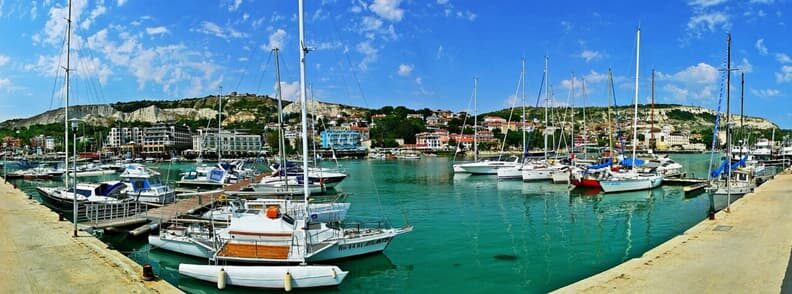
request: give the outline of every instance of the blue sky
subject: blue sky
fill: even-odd
[[[308,78],[319,100],[371,107],[394,105],[462,110],[468,109],[474,75],[479,77],[479,111],[485,111],[508,107],[520,76],[520,58],[526,58],[527,98],[533,103],[540,84],[545,54],[550,57],[550,79],[556,103],[567,103],[573,72],[579,86],[586,81],[589,105],[606,105],[606,74],[609,67],[614,71],[619,105],[631,101],[635,61],[635,28],[641,26],[640,99],[647,102],[651,69],[657,69],[657,102],[715,107],[722,79],[719,70],[724,66],[726,32],[733,32],[732,64],[746,73],[746,113],[768,118],[786,128],[792,128],[792,102],[787,98],[792,89],[792,42],[786,21],[792,10],[787,0],[603,1],[319,0],[306,0],[306,36],[310,48]],[[275,83],[271,47],[281,47],[281,67],[286,97],[296,97],[298,75],[296,1],[254,0],[156,1],[130,0],[73,0],[74,26],[72,60],[74,71],[72,98],[79,104],[204,96],[224,91],[272,93]],[[65,26],[66,0],[0,0],[0,120],[28,116],[53,108],[61,107]],[[733,98],[739,98],[739,78],[736,72],[732,78]],[[738,109],[739,99],[735,99],[733,109]]]

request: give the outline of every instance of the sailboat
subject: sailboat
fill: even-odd
[[[477,175],[492,175],[497,174],[498,169],[513,167],[520,165],[517,160],[513,161],[508,161],[494,160],[485,160],[479,161],[478,154],[478,141],[477,106],[477,90],[478,78],[474,78],[474,116],[473,114],[474,122],[474,134],[473,138],[474,158],[474,162],[457,164],[452,165],[455,173],[467,173]]]
[[[637,138],[638,110],[639,75],[640,39],[640,27],[636,33],[636,56],[634,104],[632,155],[631,169],[625,173],[612,173],[610,178],[599,183],[604,193],[621,192],[652,189],[661,185],[663,180],[663,176],[658,174],[641,174],[636,171],[636,167],[637,163],[636,154],[638,142]]]
[[[544,137],[544,159],[539,161],[531,162],[522,165],[521,172],[522,181],[553,180],[553,174],[560,171],[566,166],[557,160],[549,158],[548,137],[548,133],[554,130],[554,128],[549,127],[549,108],[550,104],[549,85],[548,64],[549,58],[545,57],[544,75],[545,87],[545,110],[544,129],[543,133]]]
[[[337,286],[342,282],[348,273],[336,266],[322,265],[306,265],[303,257],[299,265],[295,266],[239,266],[179,264],[179,270],[180,274],[202,280],[218,283],[218,286],[232,285],[249,287],[270,288],[282,288],[289,291],[293,288],[304,288],[330,286]],[[307,137],[305,76],[305,55],[307,51],[304,44],[303,19],[303,0],[298,0],[300,55],[300,77],[302,110],[303,158],[305,175],[307,179],[308,142]],[[307,204],[309,194],[307,180],[304,184],[304,197]],[[309,218],[302,219],[302,226],[308,227]],[[267,238],[267,235],[245,235],[249,237]],[[307,252],[308,246],[296,248]],[[303,231],[304,239],[308,237],[307,231]],[[268,209],[268,218],[270,213],[273,210]],[[268,235],[272,237],[278,237],[278,235]],[[300,232],[293,229],[292,233]],[[306,216],[308,206],[306,206]],[[259,248],[254,246],[254,250]]]
[[[522,62],[521,79],[521,84],[522,116],[521,121],[522,141],[523,141],[522,146],[523,150],[522,155],[522,162],[520,165],[506,168],[501,168],[497,170],[497,176],[499,180],[508,179],[522,179],[522,169],[528,162],[528,147],[526,133],[526,118],[527,116],[525,104],[526,104],[525,97],[525,61],[523,58]],[[541,94],[541,87],[540,89],[540,96]],[[543,74],[543,79],[545,78]]]

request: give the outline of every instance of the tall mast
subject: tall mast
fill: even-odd
[[[610,68],[608,70],[608,105],[607,116],[609,132],[608,131],[609,137],[609,153],[612,160],[616,157],[614,153],[613,142],[613,132],[614,130],[611,118],[611,101],[613,93],[612,92],[613,89],[612,84],[613,83],[612,76],[612,72]]]
[[[478,135],[477,128],[477,86],[478,78],[474,76],[474,118],[473,116],[474,122],[474,161],[478,161]]]
[[[525,58],[521,58],[521,75],[522,91],[521,95],[522,103],[522,124],[521,129],[522,127],[523,151],[523,161],[527,153],[527,143],[525,127],[526,123],[526,110],[525,106],[526,102],[525,97],[525,89],[526,85],[525,82],[526,78],[525,69]]]
[[[639,78],[640,42],[640,28],[638,28],[636,35],[636,61],[635,76],[634,115],[633,139],[632,162],[632,169],[635,169],[636,162],[637,140],[637,128],[638,120],[637,116],[638,108],[638,96],[639,90],[638,86]]]
[[[574,135],[575,125],[574,121],[575,113],[574,105],[575,99],[574,101],[575,95],[575,82],[576,78],[573,71],[572,76],[572,84],[570,110],[571,108],[571,129],[570,134],[571,140],[570,144],[569,153],[570,159],[574,159]]]
[[[299,38],[300,74],[300,91],[302,131],[303,165],[303,181],[304,195],[306,214],[306,218],[308,215],[308,200],[309,194],[308,157],[307,109],[307,103],[305,79],[305,73],[306,69],[305,64],[305,56],[308,50],[304,43],[304,29],[303,0],[298,0]],[[306,231],[306,238],[307,236],[307,229]]]
[[[548,118],[549,114],[548,112],[549,96],[549,84],[548,65],[548,61],[549,57],[545,56],[545,64],[544,68],[545,82],[545,119],[544,126],[545,124],[544,133],[544,157],[546,162],[548,159],[548,137],[547,130],[548,132],[549,122]]]
[[[65,100],[64,115],[65,145],[64,143],[65,159],[64,165],[65,175],[64,179],[68,189],[69,179],[69,114],[70,92],[70,50],[71,28],[71,0],[69,0],[68,3],[67,32],[67,54],[65,71],[66,79],[66,89]]]
[[[222,155],[222,146],[221,133],[222,129],[221,125],[222,121],[222,101],[223,93],[222,91],[223,87],[221,86],[219,87],[220,91],[220,95],[218,98],[218,130],[217,143],[217,147],[218,165],[221,161]]]
[[[282,93],[280,73],[279,66],[279,48],[274,48],[275,61],[276,73],[276,86],[278,102],[278,142],[279,146],[280,168],[279,174],[282,178],[284,176],[286,169],[286,160],[285,147],[282,116]]]
[[[655,140],[654,133],[654,120],[655,88],[655,69],[652,69],[651,88],[651,106],[650,127],[650,148],[653,148],[652,144],[653,144]]]
[[[730,208],[731,196],[731,192],[730,179],[732,175],[731,168],[731,160],[732,156],[731,143],[731,136],[730,113],[730,96],[731,60],[731,35],[729,32],[727,35],[727,69],[726,67],[727,74],[726,93],[727,101],[726,124],[726,144],[727,160],[728,164],[727,169],[728,171],[726,180],[727,196],[727,212]]]

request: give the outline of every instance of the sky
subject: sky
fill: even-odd
[[[650,102],[651,71],[656,69],[656,102],[696,105],[714,109],[721,94],[725,70],[727,33],[732,33],[732,111],[739,111],[740,73],[744,73],[746,114],[765,117],[785,128],[792,128],[792,42],[787,20],[792,11],[789,0],[595,1],[352,0],[305,0],[306,45],[312,49],[307,57],[307,79],[314,97],[319,100],[373,108],[389,105],[470,111],[474,77],[478,77],[478,112],[492,111],[521,103],[521,92],[517,90],[521,74],[521,60],[525,60],[525,101],[534,106],[542,80],[545,56],[549,59],[549,83],[555,105],[607,105],[607,69],[613,69],[617,105],[629,104],[633,100],[636,57],[636,29],[640,27],[639,102]],[[72,0],[71,104],[90,104],[147,99],[168,100],[230,92],[272,94],[276,86],[273,48],[279,48],[281,78],[284,97],[291,100],[299,96],[297,0],[204,0],[198,1]],[[63,106],[67,0],[0,0],[0,120],[29,116]]]

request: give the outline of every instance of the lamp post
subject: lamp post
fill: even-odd
[[[72,188],[73,204],[73,221],[74,227],[73,232],[73,236],[76,237],[78,236],[78,206],[77,191],[76,187],[77,183],[76,177],[77,155],[76,151],[77,149],[76,133],[78,129],[79,124],[79,120],[73,117],[70,121],[72,131],[73,141],[73,162],[72,169],[73,173],[72,176],[73,184]],[[67,189],[69,184],[67,183]],[[66,172],[69,173],[68,169]],[[68,153],[66,156],[68,157]],[[68,145],[67,148],[68,151]]]

